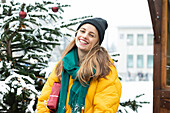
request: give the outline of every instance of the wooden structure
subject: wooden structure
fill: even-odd
[[[148,0],[149,7],[151,16],[154,34],[154,63],[153,82],[153,113],[170,113],[170,0]]]

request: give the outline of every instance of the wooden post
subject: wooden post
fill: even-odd
[[[148,0],[148,1],[151,17],[153,27],[154,35],[154,64],[153,71],[154,69],[153,74],[153,113],[160,113],[160,98],[161,82],[161,67],[160,69],[161,65],[161,16],[162,18],[161,13],[161,0]]]

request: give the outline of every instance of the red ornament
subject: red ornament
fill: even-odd
[[[20,18],[24,19],[27,15],[27,13],[23,11],[20,11],[19,14]]]
[[[57,12],[59,8],[57,7],[52,7],[52,11],[55,12]]]

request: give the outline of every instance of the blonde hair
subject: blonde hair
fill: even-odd
[[[111,70],[110,67],[110,66],[114,64],[111,62],[110,57],[108,53],[104,47],[102,47],[97,43],[87,54],[84,59],[84,60],[81,65],[79,71],[77,73],[77,77],[78,77],[81,84],[85,83],[86,84],[92,78],[96,80],[101,77],[106,78],[106,74],[107,76]],[[76,46],[75,41],[75,37],[74,39],[67,47],[63,53],[62,57],[59,61],[57,65],[56,70],[57,77],[61,80],[61,77],[63,68],[63,64],[62,59],[72,48]],[[94,72],[95,69],[95,74]]]

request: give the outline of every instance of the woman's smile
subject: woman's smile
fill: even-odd
[[[88,43],[88,41],[84,40],[86,39],[80,38],[79,41],[82,45],[87,45]]]

